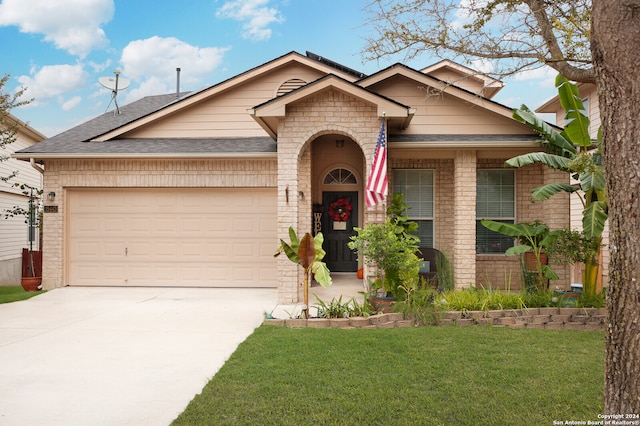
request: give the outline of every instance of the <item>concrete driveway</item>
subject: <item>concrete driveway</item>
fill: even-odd
[[[26,301],[0,305],[0,425],[84,425],[149,425],[158,426],[167,425],[181,413],[189,402],[218,370],[243,340],[262,322],[264,312],[272,310],[277,301],[276,289],[88,288],[61,288]]]

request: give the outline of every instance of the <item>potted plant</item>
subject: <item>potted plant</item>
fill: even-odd
[[[380,299],[388,304],[390,300],[401,298],[407,293],[400,287],[408,288],[417,286],[420,266],[420,260],[416,254],[418,248],[419,238],[411,233],[417,228],[417,224],[407,220],[406,205],[403,201],[402,194],[396,194],[392,201],[392,205],[387,209],[388,218],[382,223],[370,223],[361,228],[355,228],[357,234],[353,236],[348,244],[351,249],[357,252],[359,259],[365,264],[375,268],[375,278],[369,282],[371,289],[370,301],[374,304]]]
[[[499,222],[483,219],[480,223],[490,230],[516,239],[520,243],[506,250],[505,255],[526,255],[528,252],[532,257],[532,265],[527,267],[527,270],[531,270],[535,272],[536,276],[536,287],[540,290],[546,290],[548,286],[548,279],[558,280],[558,276],[548,265],[546,250],[552,239],[551,232],[547,226],[538,221],[532,223],[526,222],[515,224]],[[525,271],[525,279],[527,274]]]
[[[323,235],[319,231],[314,238],[308,232],[300,240],[292,227],[289,228],[290,244],[281,239],[281,244],[274,255],[275,258],[284,252],[291,261],[303,267],[304,271],[304,305],[305,318],[309,318],[309,304],[308,295],[309,277],[312,272],[315,279],[319,283],[324,287],[329,287],[332,283],[329,269],[322,260],[326,253],[322,248],[323,242]]]

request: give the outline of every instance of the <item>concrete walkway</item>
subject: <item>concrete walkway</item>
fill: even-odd
[[[86,288],[61,288],[26,301],[0,305],[0,425],[94,426],[107,425],[166,426],[181,413],[192,398],[201,390],[237,347],[263,320],[264,313],[273,309],[277,301],[276,289]]]

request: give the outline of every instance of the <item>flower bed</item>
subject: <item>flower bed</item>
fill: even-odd
[[[527,309],[476,311],[455,311],[441,312],[437,325],[449,325],[462,326],[485,325],[516,328],[558,329],[579,330],[606,330],[606,308],[532,308]],[[416,325],[415,320],[400,313],[386,313],[367,317],[292,319],[265,319],[263,324],[296,328],[308,327],[313,328],[381,328],[412,327]]]

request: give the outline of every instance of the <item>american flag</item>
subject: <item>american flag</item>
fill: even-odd
[[[384,200],[388,192],[387,177],[387,166],[386,143],[384,123],[384,117],[383,117],[375,151],[370,175],[369,175],[365,192],[366,205],[370,207],[374,206],[383,200]]]

